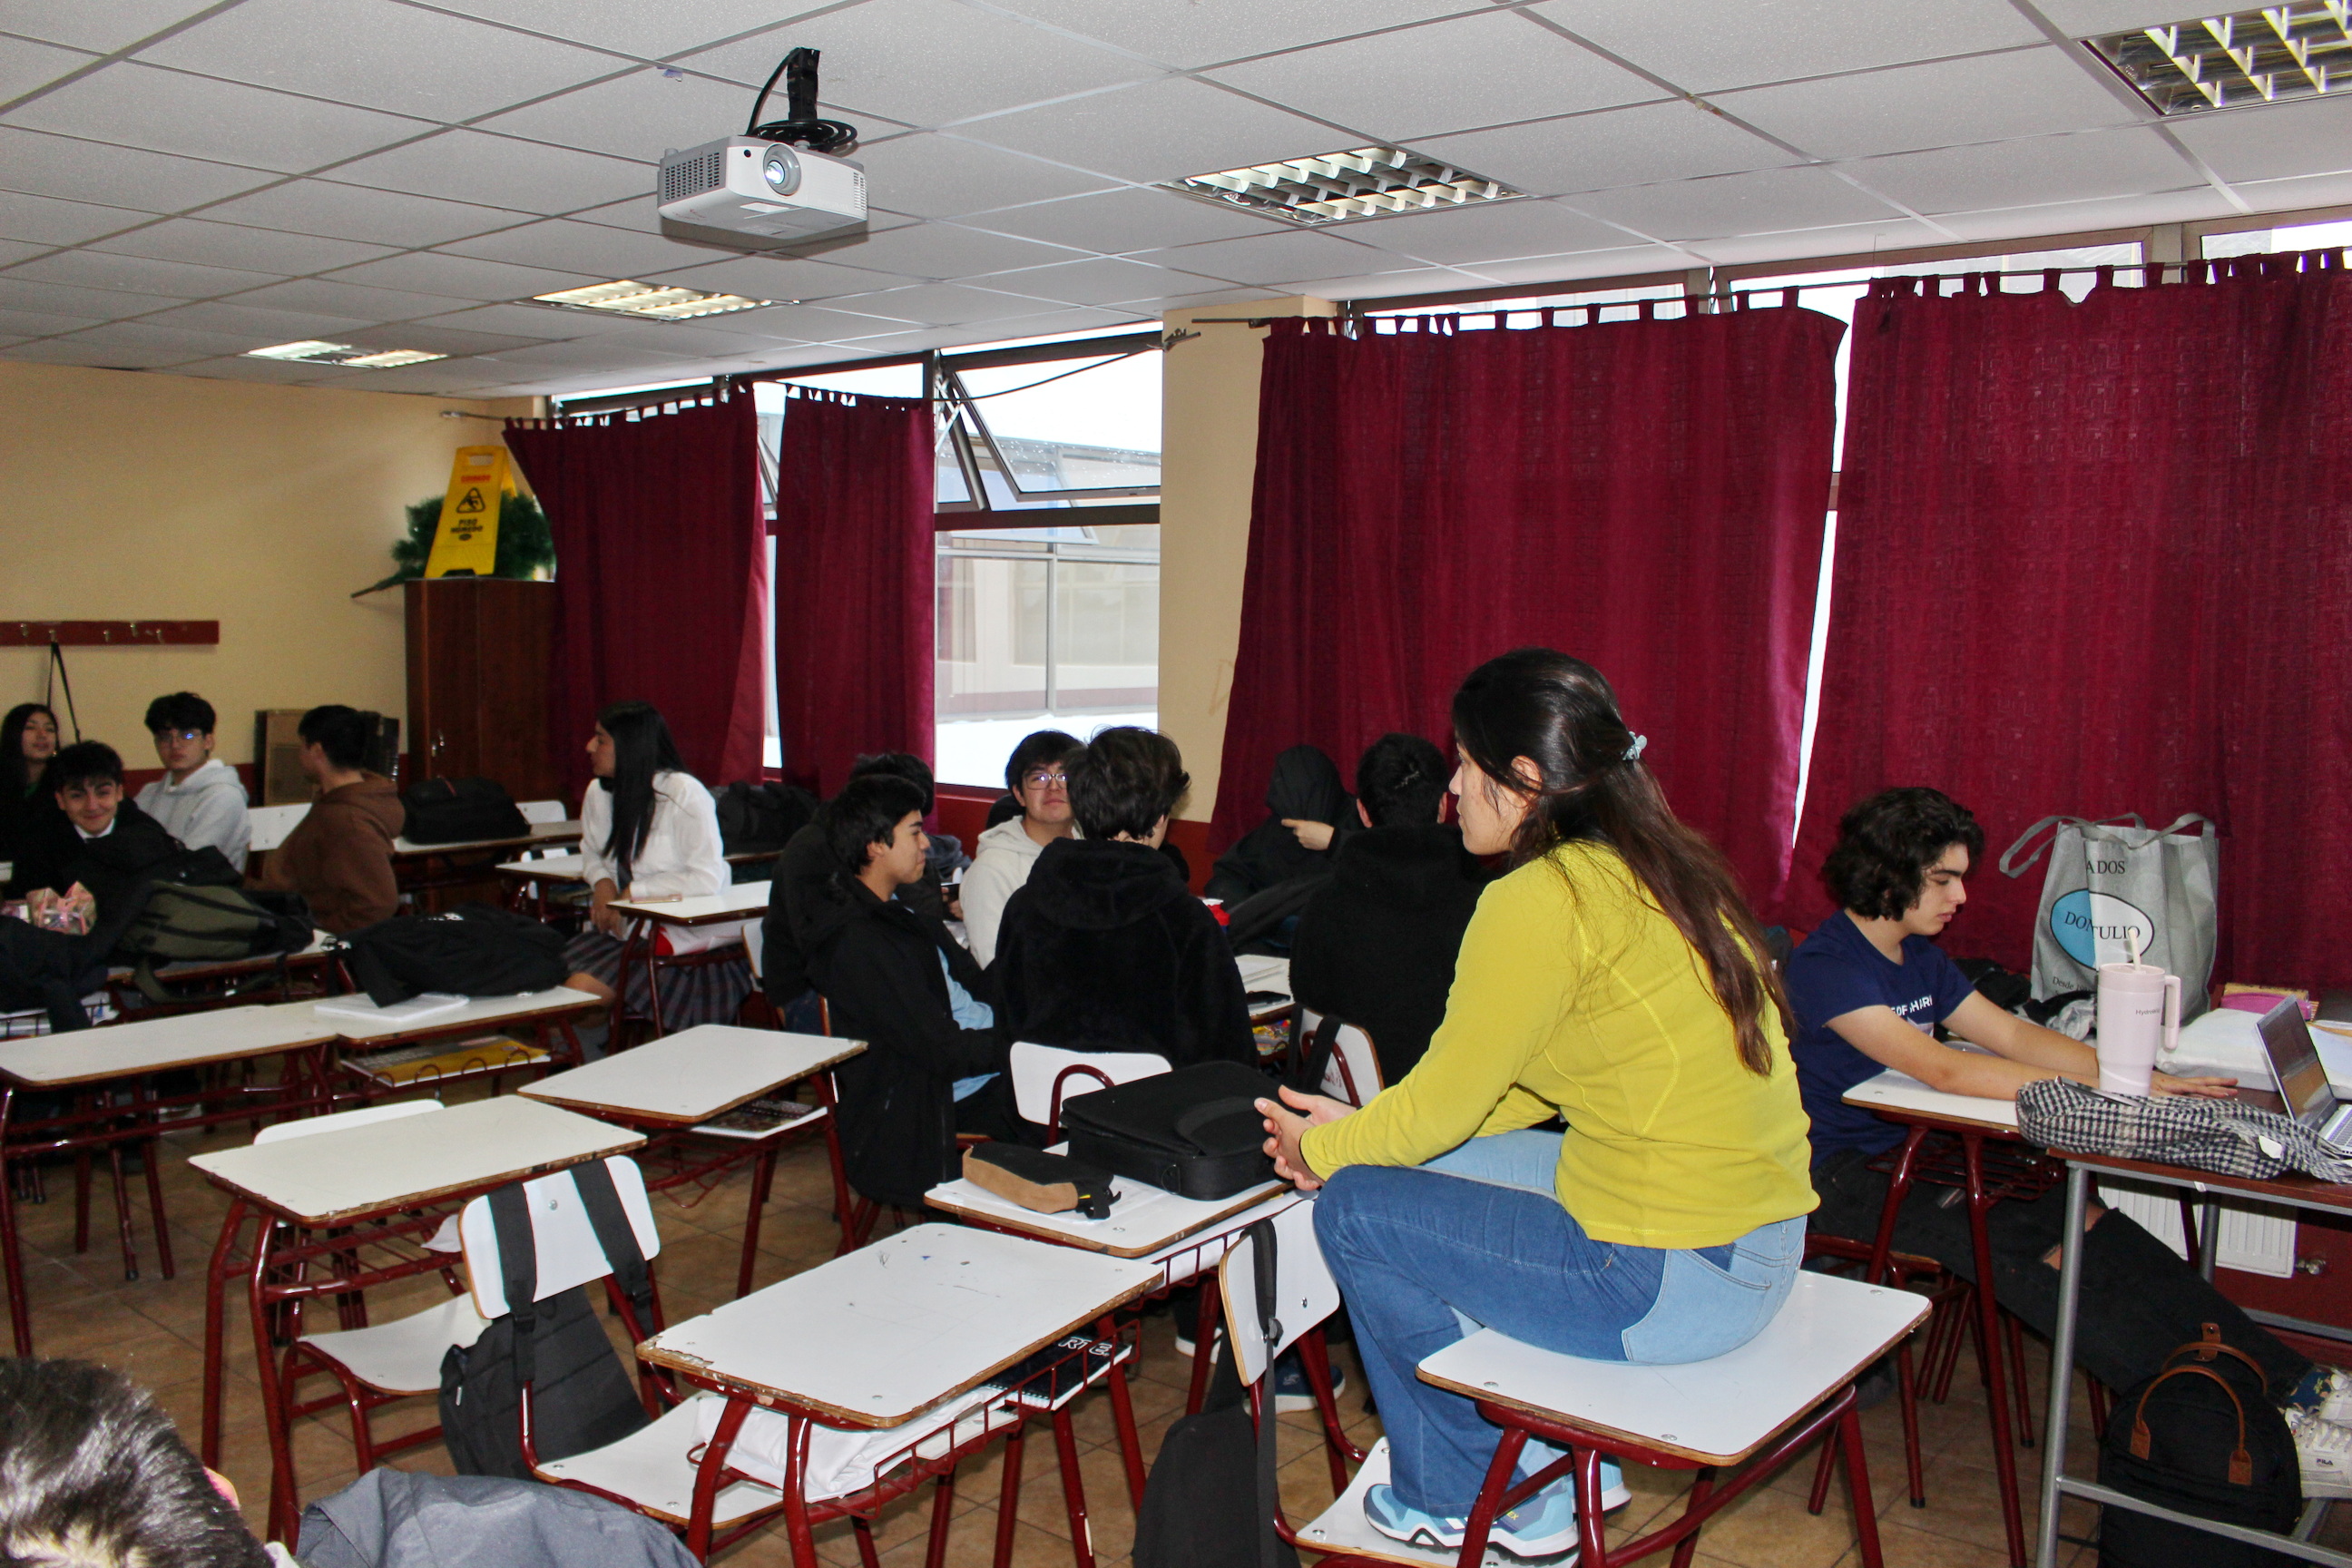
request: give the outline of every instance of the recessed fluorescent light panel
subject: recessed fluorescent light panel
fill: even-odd
[[[1306,226],[1523,197],[1526,193],[1415,153],[1395,148],[1370,147],[1196,175],[1169,183],[1164,188],[1196,198],[1234,205]]]
[[[661,321],[674,321],[766,307],[780,302],[682,288],[648,285],[631,280],[614,281],[533,297],[533,302],[557,307]]]
[[[2352,89],[2352,4],[2345,0],[2304,0],[2298,3],[2195,19],[2086,39],[2087,44],[2162,114],[2169,116],[2305,98]]]
[[[440,360],[448,356],[441,353],[412,350],[380,351],[320,341],[302,341],[249,351],[242,357],[257,357],[275,360],[322,363],[355,368],[390,368]]]

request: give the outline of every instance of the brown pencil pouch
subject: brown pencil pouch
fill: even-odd
[[[1107,1218],[1117,1197],[1109,1173],[1070,1158],[1002,1142],[992,1142],[968,1146],[963,1154],[963,1176],[974,1184],[1033,1212],[1052,1214],[1076,1210],[1088,1218]]]

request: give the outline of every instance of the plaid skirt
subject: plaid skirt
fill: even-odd
[[[660,971],[663,1021],[671,1033],[704,1023],[733,1023],[753,984],[748,962],[740,951],[723,962]],[[565,961],[572,973],[585,973],[617,989],[625,942],[591,927],[572,937],[565,949]],[[652,1016],[646,966],[640,961],[630,967],[624,994],[627,1011],[635,1016]]]

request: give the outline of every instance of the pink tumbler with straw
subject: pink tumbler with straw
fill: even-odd
[[[2160,1049],[2168,1050],[2177,1043],[2180,1022],[2181,980],[2157,965],[2135,963],[2112,963],[2099,965],[2096,996],[2096,1030],[2100,1090],[2142,1097],[2150,1093],[2153,1070]]]

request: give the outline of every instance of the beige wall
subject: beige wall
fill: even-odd
[[[1234,319],[1336,314],[1338,307],[1321,300],[1293,298],[1171,312],[1164,319],[1169,331],[1199,333],[1177,342],[1163,354],[1159,720],[1160,728],[1179,743],[1193,784],[1182,816],[1205,822],[1214,811],[1226,711],[1240,625],[1255,468],[1261,349],[1266,331]]]
[[[184,688],[204,694],[221,714],[218,755],[230,763],[251,760],[254,710],[339,702],[404,715],[405,676],[401,594],[348,596],[389,572],[388,546],[405,531],[404,507],[446,487],[453,450],[493,437],[496,424],[440,417],[441,410],[527,414],[530,406],[0,362],[0,489],[7,543],[0,589],[0,619],[217,619],[222,641],[215,647],[67,649],[82,733],[115,744],[133,770],[157,765],[141,722],[152,697]],[[43,695],[46,649],[0,648],[0,709]]]

